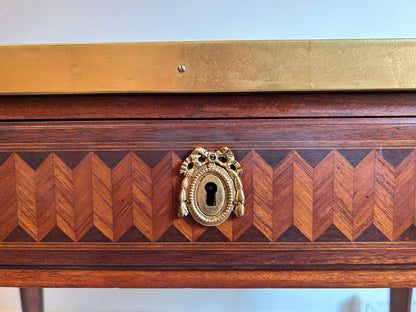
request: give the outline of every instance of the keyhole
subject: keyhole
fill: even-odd
[[[215,183],[211,182],[210,182],[205,185],[206,199],[206,205],[209,206],[215,206],[216,204],[216,199],[215,201],[216,195],[215,197],[217,190],[217,186]]]

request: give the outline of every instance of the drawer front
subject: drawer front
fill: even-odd
[[[0,262],[3,268],[53,268],[71,266],[78,268],[115,268],[151,269],[270,270],[276,273],[284,269],[344,269],[352,266],[388,269],[400,265],[407,267],[416,261],[414,246],[416,239],[415,214],[416,192],[416,118],[339,118],[333,119],[305,118],[301,119],[172,120],[28,122],[0,124]],[[177,216],[181,176],[178,171],[184,159],[198,146],[213,150],[223,146],[229,146],[244,170],[241,178],[246,199],[244,217],[232,217],[216,227],[205,227],[195,222],[190,215],[182,219]],[[123,279],[124,283],[107,285],[140,286],[143,280],[130,281]],[[240,286],[268,286],[264,278],[261,283],[247,281]],[[341,285],[356,285],[358,277]],[[215,286],[215,281],[198,286]]]

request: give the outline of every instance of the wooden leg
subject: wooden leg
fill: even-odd
[[[20,288],[20,292],[22,308],[22,312],[42,312],[44,311],[43,304],[43,289],[41,288]]]
[[[411,310],[411,306],[412,288],[407,288],[393,289],[394,288],[390,289],[390,312],[410,312]]]

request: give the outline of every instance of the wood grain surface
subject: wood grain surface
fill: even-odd
[[[39,120],[44,119],[57,120],[80,119],[153,119],[236,118],[268,118],[301,117],[371,117],[416,116],[416,94],[410,91],[392,92],[337,92],[327,93],[321,92],[309,93],[295,92],[291,93],[279,92],[272,93],[264,92],[250,93],[206,94],[202,93],[188,94],[173,93],[163,94],[105,94],[66,95],[10,96],[0,95],[0,120]]]
[[[244,173],[241,177],[246,195],[246,214],[241,218],[234,218],[217,229],[227,241],[413,241],[415,236],[416,149],[409,147],[416,125],[410,120],[389,120],[389,124],[380,120],[348,120],[313,124],[314,120],[293,121],[223,121],[227,125],[212,131],[211,121],[191,122],[198,133],[202,127],[208,133],[199,135],[201,142],[209,141],[211,132],[215,141],[218,131],[229,137],[230,145],[240,160]],[[5,141],[16,131],[21,137],[15,139],[17,141],[29,136],[30,139],[42,134],[46,138],[37,142],[19,144],[23,152],[3,152],[4,162],[0,165],[0,177],[4,185],[0,199],[3,212],[0,219],[1,241],[88,241],[88,242],[115,242],[120,241],[217,241],[215,236],[205,237],[207,228],[196,225],[191,217],[177,218],[178,194],[182,177],[178,172],[185,155],[194,147],[184,151],[169,151],[161,149],[165,144],[187,144],[174,141],[188,130],[186,125],[177,127],[175,121],[165,121],[163,129],[159,122],[136,122],[122,125],[116,122],[72,123],[0,124],[0,132],[4,134],[0,139],[0,148],[11,149],[11,145]],[[156,150],[149,156],[146,150],[126,150],[122,156],[118,151],[87,151],[90,149],[100,149],[99,144],[110,145],[118,149],[123,143],[112,142],[123,137],[131,141],[127,145],[139,145],[128,135],[133,132],[138,142],[143,132],[148,138],[142,145],[153,144]],[[59,151],[58,147],[65,143],[51,143],[67,136],[69,140],[78,140],[72,151]],[[277,149],[238,150],[239,145],[246,146],[251,142],[262,147],[269,143]],[[317,148],[290,149],[290,145],[315,145]],[[308,136],[323,136],[319,141],[306,140]],[[106,159],[119,157],[117,163],[106,164]],[[397,139],[392,142],[385,139],[388,133]],[[86,155],[79,158],[79,149],[81,147]],[[370,142],[359,137],[363,131]],[[106,137],[106,143],[92,142]],[[332,141],[323,141],[324,138],[332,135]],[[80,136],[72,138],[71,133],[77,133]],[[159,131],[154,128],[154,123],[158,123]],[[221,146],[226,143],[209,143]],[[161,138],[158,134],[167,133]],[[57,151],[39,151],[56,149]]]
[[[14,269],[0,270],[0,278],[4,286],[11,287],[22,284],[34,287],[42,287],[46,285],[50,287],[80,287],[125,288],[129,287],[146,288],[258,288],[314,288],[318,287],[333,288],[380,287],[380,285],[391,288],[398,287],[413,287],[416,276],[416,270],[399,270],[395,268],[373,270],[369,269],[355,270],[332,270],[328,268],[319,270],[315,269],[299,270],[292,269],[272,270],[218,270],[214,269],[206,270],[198,270],[194,269],[188,270],[133,270],[126,268],[122,270],[110,269],[87,269],[61,268],[59,269]]]
[[[0,123],[0,273],[2,286],[35,287],[54,286],[120,287],[234,287],[279,287],[368,287],[410,287],[416,285],[414,274],[416,259],[416,113],[413,109],[416,98],[413,93],[329,94],[299,94],[151,95],[0,97],[0,110],[9,106],[14,117]],[[232,217],[219,226],[207,228],[196,223],[191,217],[179,218],[177,212],[181,180],[180,165],[193,149],[199,146],[212,150],[225,146],[230,147],[243,169],[242,182],[246,197],[245,214],[242,218]],[[220,281],[218,285],[212,277],[201,283],[195,280],[198,272],[205,275],[211,272]],[[134,107],[141,108],[146,112],[141,118],[134,114]],[[222,119],[209,104],[222,108],[224,115]],[[59,282],[51,280],[64,274],[69,276]],[[386,280],[376,276],[377,272],[385,272]],[[239,272],[245,280],[230,276]],[[86,106],[93,99],[91,114]],[[62,115],[56,114],[53,108],[62,109]],[[177,109],[181,106],[190,110],[186,113]],[[82,271],[91,274],[79,278]],[[102,281],[107,273],[110,280]]]

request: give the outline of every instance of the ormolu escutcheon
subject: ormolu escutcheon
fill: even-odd
[[[237,217],[243,216],[244,212],[244,195],[241,182],[239,175],[243,173],[240,164],[234,159],[234,155],[229,148],[223,147],[214,153],[200,147],[193,150],[189,157],[185,159],[180,169],[180,173],[185,175],[181,185],[180,200],[180,204],[178,213],[179,217],[187,216],[189,212],[196,221],[201,224],[207,226],[215,226],[225,221],[233,210]]]

